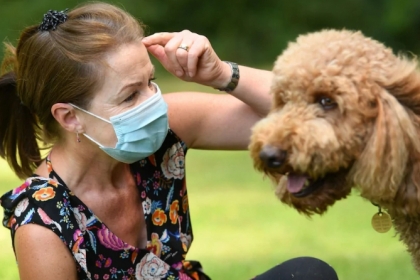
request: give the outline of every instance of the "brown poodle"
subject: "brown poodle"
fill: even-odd
[[[296,42],[290,43],[287,49],[278,57],[273,69],[274,77],[271,87],[273,106],[268,116],[255,125],[251,139],[250,150],[256,169],[262,171],[276,183],[276,194],[281,201],[307,215],[324,213],[335,201],[345,198],[355,188],[360,191],[361,196],[382,207],[391,215],[394,227],[412,255],[416,269],[420,272],[420,74],[417,60],[394,55],[391,49],[376,41],[364,36],[359,32],[326,30],[298,37]]]

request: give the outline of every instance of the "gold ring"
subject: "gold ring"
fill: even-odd
[[[181,44],[178,48],[178,49],[182,49],[188,52],[189,50],[189,46],[185,44]]]

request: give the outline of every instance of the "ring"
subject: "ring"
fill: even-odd
[[[189,50],[189,46],[185,44],[181,44],[178,48],[178,49],[182,49],[188,52]]]

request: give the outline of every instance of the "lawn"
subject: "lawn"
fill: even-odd
[[[248,279],[287,259],[304,255],[316,256],[330,263],[338,273],[340,280],[376,280],[417,279],[418,275],[413,269],[409,255],[393,230],[385,234],[375,233],[370,224],[371,218],[377,209],[373,205],[354,194],[350,198],[339,202],[323,216],[310,219],[298,214],[294,210],[283,205],[274,197],[270,181],[263,179],[262,175],[253,170],[251,161],[247,152],[227,152],[190,150],[186,158],[187,170],[187,179],[195,239],[188,258],[200,260],[206,271],[213,279]],[[0,228],[0,280],[16,280],[18,276],[10,241],[9,233],[6,229]],[[0,194],[20,184],[8,168],[4,161],[0,161]],[[163,91],[170,85],[166,82],[160,84]]]

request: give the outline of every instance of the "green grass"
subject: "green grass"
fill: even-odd
[[[410,257],[393,230],[384,234],[375,233],[370,224],[371,218],[377,209],[368,202],[354,194],[348,199],[339,202],[323,216],[309,219],[280,203],[273,194],[271,183],[253,170],[251,161],[247,152],[190,151],[187,156],[187,179],[194,232],[195,238],[188,258],[200,261],[209,275],[214,279],[249,279],[285,260],[298,256],[308,255],[320,258],[331,264],[338,273],[340,280],[376,280],[417,279],[418,275],[412,267]],[[0,227],[0,280],[13,280],[18,279],[17,271],[8,230]],[[0,194],[19,185],[21,181],[14,177],[4,161],[0,161]],[[171,77],[163,80],[158,80],[163,92],[167,92],[169,88],[176,90],[181,88]],[[189,89],[197,89],[192,84]]]

